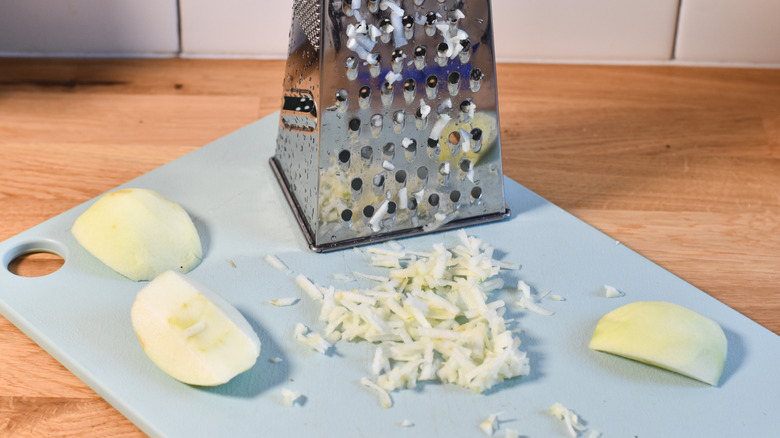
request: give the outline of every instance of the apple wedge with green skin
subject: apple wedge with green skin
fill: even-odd
[[[672,371],[712,385],[716,386],[722,374],[727,354],[727,340],[723,331],[718,323],[700,314],[677,304],[659,301],[633,302],[618,308],[603,316],[596,327],[588,348],[621,356]]]
[[[255,364],[261,349],[261,343],[257,335],[243,315],[221,296],[195,281],[175,271],[166,271],[139,290],[131,309],[132,325],[147,356],[163,371],[181,382],[201,386],[216,386],[227,382],[239,374],[249,369]]]
[[[167,199],[153,190],[130,188],[107,193],[100,198],[77,218],[72,228],[72,233],[80,245],[102,262],[125,277],[135,281],[150,280],[168,269],[186,273],[198,265],[202,258],[202,248],[199,235],[188,213],[178,204]]]

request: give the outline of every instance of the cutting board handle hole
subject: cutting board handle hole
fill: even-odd
[[[66,252],[64,246],[55,241],[45,240],[39,240],[37,241],[30,241],[19,245],[12,249],[4,256],[3,261],[8,271],[18,276],[25,277],[42,277],[53,273],[60,269],[65,263],[65,259],[64,255]]]

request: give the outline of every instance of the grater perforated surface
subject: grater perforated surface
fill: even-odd
[[[284,82],[285,97],[280,122],[277,150],[273,164],[313,249],[331,249],[388,238],[501,219],[508,214],[504,199],[490,6],[488,1],[319,1],[321,26],[314,27],[312,17],[313,2],[296,2],[290,39],[287,75]],[[319,29],[320,39],[310,36]]]

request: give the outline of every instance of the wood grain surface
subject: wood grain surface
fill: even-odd
[[[780,335],[780,70],[626,66],[502,64],[498,65],[501,135],[505,174],[771,330]],[[0,59],[0,241],[5,240],[119,185],[280,109],[283,61],[152,59],[96,60]],[[144,436],[132,424],[4,318],[0,317],[0,436]],[[39,275],[59,267],[57,257],[31,256],[14,262],[9,269],[22,275]]]

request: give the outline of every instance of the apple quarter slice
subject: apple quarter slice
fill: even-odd
[[[105,194],[80,215],[73,224],[72,233],[80,245],[102,262],[117,272],[134,281],[150,280],[165,271],[171,269],[186,273],[198,265],[202,257],[202,247],[198,233],[188,213],[178,204],[169,200],[153,190],[134,188],[127,188]]]
[[[225,383],[254,365],[260,353],[261,343],[257,335],[243,315],[221,296],[182,274],[174,271],[167,271],[150,282],[138,292],[131,310],[132,325],[147,356],[163,371],[178,380],[192,385],[213,386]]]
[[[613,310],[601,318],[596,327],[589,346],[592,350],[597,350],[621,356],[669,370],[696,379],[714,386],[717,385],[723,370],[727,354],[727,340],[723,331],[718,323],[700,314],[677,304],[659,301],[644,301],[631,303]]]

